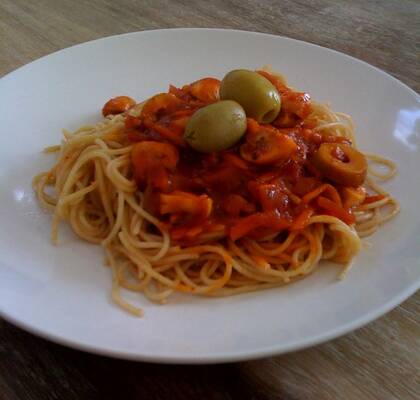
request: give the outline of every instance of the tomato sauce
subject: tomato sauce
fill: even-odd
[[[340,185],[333,185],[323,178],[311,162],[312,157],[322,143],[329,142],[351,143],[348,139],[332,135],[324,135],[316,130],[317,121],[310,118],[312,109],[309,94],[296,92],[279,82],[276,77],[265,72],[260,72],[276,86],[282,97],[282,109],[277,118],[270,124],[262,125],[251,119],[247,119],[247,131],[240,141],[233,147],[227,150],[208,154],[196,152],[184,141],[183,134],[189,119],[196,110],[218,100],[220,80],[212,78],[206,78],[180,88],[170,86],[168,93],[157,95],[146,103],[139,117],[127,116],[125,124],[128,137],[135,145],[132,154],[134,176],[145,197],[144,207],[156,216],[169,231],[175,241],[188,243],[192,242],[202,235],[221,231],[234,240],[246,236],[257,239],[286,230],[304,229],[313,214],[332,214],[347,223],[354,223],[354,218],[350,209],[343,206]],[[309,201],[303,201],[306,195],[319,189],[319,194]]]

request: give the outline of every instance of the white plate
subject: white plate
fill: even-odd
[[[1,145],[0,155],[0,312],[4,318],[34,333],[60,343],[84,350],[123,358],[161,362],[201,363],[240,360],[282,353],[326,341],[363,325],[393,308],[417,290],[420,283],[420,183],[419,96],[404,84],[368,64],[334,51],[288,38],[238,31],[197,29],[179,29],[141,32],[106,38],[65,49],[24,66],[0,80]],[[49,168],[54,158],[40,153],[42,147],[58,142],[62,127],[73,129],[84,123],[98,121],[103,102],[116,95],[127,94],[139,100],[166,89],[169,84],[181,85],[204,76],[222,77],[229,70],[240,67],[254,69],[268,63],[288,77],[291,85],[306,90],[317,100],[330,101],[335,109],[351,114],[356,122],[359,145],[366,151],[380,153],[395,160],[399,166],[399,175],[386,186],[401,201],[402,213],[369,239],[371,246],[361,252],[346,279],[339,283],[335,278],[340,269],[326,264],[310,277],[287,287],[222,299],[195,298],[179,295],[165,306],[153,305],[137,294],[128,296],[144,308],[146,317],[138,319],[123,312],[110,301],[110,271],[102,266],[102,249],[80,241],[67,229],[61,230],[61,245],[55,248],[49,243],[50,215],[39,208],[31,189],[31,178],[36,172]]]

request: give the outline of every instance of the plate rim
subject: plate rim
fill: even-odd
[[[316,336],[304,337],[286,346],[273,346],[261,347],[251,350],[230,353],[224,352],[196,355],[178,356],[168,355],[164,356],[151,353],[147,353],[139,354],[123,350],[115,350],[104,347],[81,343],[75,340],[64,338],[57,334],[53,334],[41,328],[34,327],[24,321],[19,320],[8,314],[0,307],[0,317],[17,327],[36,336],[51,342],[88,353],[118,359],[133,361],[145,362],[157,364],[199,365],[204,364],[217,364],[235,362],[248,361],[287,354],[295,351],[302,350],[333,340],[359,329],[389,312],[405,301],[420,289],[420,280],[412,282],[414,283],[399,295],[393,298],[381,307],[367,313],[355,320],[349,322],[339,327],[320,334]]]
[[[317,47],[330,52],[337,53],[341,56],[351,59],[368,67],[375,70],[381,74],[383,74],[402,85],[416,96],[420,96],[414,89],[394,76],[390,73],[383,70],[378,67],[358,58],[343,52],[311,42],[282,35],[242,29],[218,28],[183,27],[178,27],[176,28],[153,28],[140,31],[134,31],[113,35],[109,35],[94,39],[74,44],[70,46],[59,49],[35,59],[13,70],[8,72],[0,77],[0,81],[5,78],[33,64],[41,61],[46,58],[71,49],[75,47],[81,47],[92,43],[106,40],[112,38],[117,38],[139,34],[151,34],[156,32],[173,31],[186,31],[231,32],[267,36],[275,38],[280,38],[287,41],[296,42]]]
[[[355,319],[336,328],[332,328],[315,336],[305,336],[286,345],[281,344],[257,347],[251,350],[246,350],[230,352],[220,352],[204,354],[167,355],[153,354],[153,352],[141,354],[124,350],[115,350],[108,347],[92,345],[51,333],[44,329],[32,325],[11,315],[0,305],[0,317],[6,321],[32,334],[55,343],[86,352],[109,357],[137,361],[172,364],[212,364],[250,360],[283,354],[307,348],[336,338],[360,328],[389,312],[407,299],[420,289],[420,278],[399,293],[381,306],[367,312]],[[45,55],[19,67],[0,77],[0,83],[6,79],[13,78],[14,74],[61,52],[67,51],[77,47],[83,47],[93,43],[107,40],[139,35],[146,35],[170,31],[188,32],[195,31],[206,32],[210,34],[214,32],[258,35],[316,47],[327,51],[361,64],[389,78],[408,91],[419,101],[419,94],[412,88],[389,73],[367,62],[342,52],[310,42],[274,34],[247,30],[223,28],[167,28],[161,29],[157,28],[111,35],[75,44]]]

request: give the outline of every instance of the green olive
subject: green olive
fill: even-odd
[[[324,176],[337,183],[347,186],[352,186],[356,187],[362,185],[366,178],[368,165],[367,164],[366,157],[360,152],[347,144],[341,143],[322,143],[318,150],[314,155],[312,160],[315,166]]]
[[[247,116],[256,120],[260,123],[270,123],[276,118],[280,111],[281,105],[281,99],[278,91],[270,81],[256,72],[247,70],[233,70],[226,75],[223,79],[220,86],[220,98],[223,100],[233,100],[241,104],[245,111]]]
[[[188,121],[184,135],[185,139],[191,147],[200,152],[209,153],[223,150],[228,148],[235,144],[244,134],[247,128],[247,124],[245,112],[239,104],[233,101],[228,100],[226,101],[219,101],[204,107],[195,112]]]

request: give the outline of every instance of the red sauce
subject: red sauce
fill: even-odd
[[[334,215],[348,223],[354,222],[351,212],[343,207],[336,187],[325,191],[321,187],[325,182],[311,162],[311,157],[323,142],[342,142],[343,138],[322,134],[314,130],[317,122],[307,118],[311,112],[311,101],[307,94],[293,91],[279,82],[276,77],[263,72],[264,76],[272,81],[282,95],[282,112],[271,125],[261,125],[249,118],[247,131],[241,141],[228,150],[210,154],[199,153],[190,148],[183,139],[183,133],[189,118],[197,109],[218,100],[220,80],[207,78],[179,88],[170,86],[168,93],[158,95],[147,102],[138,118],[128,116],[126,120],[126,131],[130,141],[143,144],[135,146],[132,155],[135,179],[145,194],[145,207],[160,219],[162,223],[170,232],[173,239],[182,243],[191,243],[201,235],[222,230],[234,240],[244,236],[259,238],[288,229],[304,229],[311,215],[319,213]],[[320,187],[321,200],[302,201],[303,197]]]

